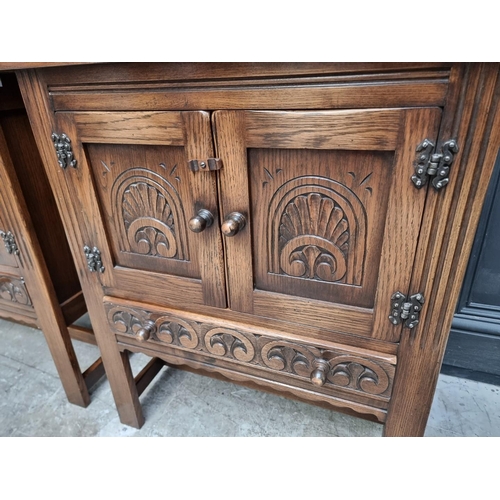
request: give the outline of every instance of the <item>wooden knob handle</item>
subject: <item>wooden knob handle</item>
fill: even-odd
[[[233,212],[228,215],[223,223],[221,227],[222,233],[227,237],[231,237],[235,235],[245,227],[246,223],[246,218],[242,214],[237,212]]]
[[[136,339],[141,342],[145,342],[146,341],[150,338],[151,334],[155,332],[155,326],[154,322],[149,320],[145,322],[144,326],[137,331],[135,335]]]
[[[326,378],[330,368],[328,361],[323,359],[316,359],[313,365],[314,369],[311,375],[311,381],[314,385],[318,386],[322,386],[326,383]]]
[[[196,233],[200,233],[212,225],[214,221],[214,217],[212,213],[206,209],[202,209],[198,211],[196,216],[190,219],[188,225],[190,230]]]

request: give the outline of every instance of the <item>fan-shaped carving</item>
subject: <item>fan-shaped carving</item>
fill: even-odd
[[[366,242],[366,216],[364,208],[357,196],[347,187],[329,179],[323,178],[306,177],[293,179],[279,188],[270,202],[269,247],[270,272],[325,282],[339,282],[360,285],[362,280]]]
[[[281,219],[279,231],[280,267],[287,274],[294,276],[312,279],[319,278],[326,281],[340,281],[346,274],[346,258],[349,246],[349,224],[342,209],[330,198],[317,193],[297,196],[286,207]]]
[[[133,169],[120,175],[114,183],[112,197],[118,220],[121,247],[124,251],[149,256],[183,260],[187,260],[186,240],[184,218],[179,197],[175,189],[162,177],[152,172],[148,172],[148,176],[138,175],[144,169]]]
[[[175,236],[175,227],[171,208],[164,197],[156,188],[143,182],[139,182],[130,185],[124,193],[122,203],[123,217],[129,243],[132,250],[138,253],[148,255],[157,255],[162,257],[171,258],[175,257],[177,253],[177,246]]]

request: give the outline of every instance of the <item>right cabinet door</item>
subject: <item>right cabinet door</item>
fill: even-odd
[[[435,142],[441,115],[440,108],[413,108],[343,111],[216,111],[213,116],[218,155],[224,160],[220,175],[220,195],[223,219],[234,219],[227,228],[240,226],[240,231],[225,236],[225,250],[230,308],[234,310],[336,331],[394,341],[399,339],[401,327],[389,323],[392,294],[397,291],[407,293],[410,280],[427,188],[417,189],[410,180],[416,158],[416,148],[425,138]],[[244,217],[246,224],[242,228],[239,214]]]

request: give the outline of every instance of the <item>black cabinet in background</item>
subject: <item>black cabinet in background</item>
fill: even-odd
[[[449,374],[500,385],[500,152],[499,152],[484,204],[474,243],[452,327],[443,363],[442,372]]]

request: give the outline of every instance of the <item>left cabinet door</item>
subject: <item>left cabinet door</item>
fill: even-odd
[[[87,266],[84,246],[99,249],[101,262],[96,267],[106,294],[126,296],[160,304],[207,305],[221,308],[226,307],[225,283],[221,237],[219,231],[217,194],[215,172],[203,171],[192,172],[187,164],[191,160],[205,160],[214,155],[209,114],[201,111],[190,112],[108,112],[56,113],[56,133],[60,138],[64,133],[71,141],[69,145],[59,140],[63,155],[70,147],[77,166],[68,165],[61,169],[74,202],[78,204],[82,254],[81,266]],[[189,221],[202,210],[210,212],[213,218],[201,232],[194,232],[189,229]]]

